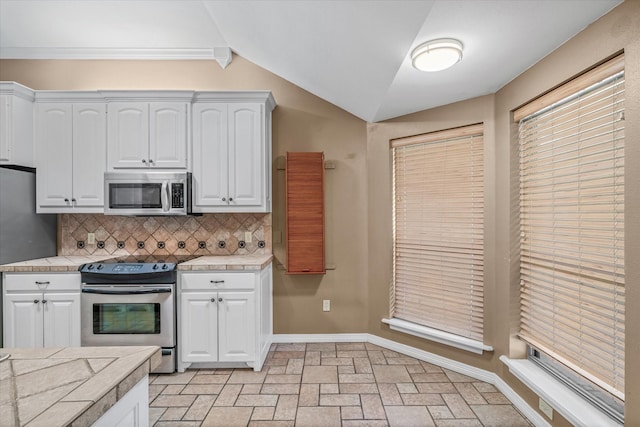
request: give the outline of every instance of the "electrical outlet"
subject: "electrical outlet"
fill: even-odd
[[[251,243],[252,241],[252,233],[247,231],[247,232],[244,233],[244,239],[246,243]]]
[[[330,300],[326,299],[328,300],[323,300],[323,311],[327,312],[330,311]]]
[[[87,243],[90,244],[95,244],[95,233],[88,233],[87,236]]]
[[[551,421],[553,418],[553,408],[545,401],[540,398],[539,399],[539,408]]]

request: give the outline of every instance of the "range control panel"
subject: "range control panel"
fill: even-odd
[[[79,271],[82,273],[89,273],[107,275],[132,274],[150,274],[175,271],[176,269],[176,264],[172,263],[87,263],[80,266]]]

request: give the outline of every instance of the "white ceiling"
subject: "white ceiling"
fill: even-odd
[[[286,0],[280,1],[120,0],[116,1],[0,0],[0,58],[43,58],[215,59],[214,48],[228,47],[239,55],[367,121],[374,122],[486,94],[493,93],[623,0],[413,0],[370,1],[366,0],[320,1]],[[464,59],[451,69],[434,73],[419,72],[411,67],[410,52],[416,46],[428,40],[443,37],[460,39],[464,46]]]

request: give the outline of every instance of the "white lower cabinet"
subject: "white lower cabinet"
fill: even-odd
[[[179,273],[180,296],[179,331],[179,357],[178,370],[183,371],[193,363],[209,365],[214,364],[243,363],[252,367],[257,371],[261,369],[271,344],[272,328],[271,318],[266,319],[267,325],[264,325],[266,315],[263,311],[271,312],[272,298],[271,265],[265,270],[253,272],[217,272]]]
[[[181,298],[182,320],[181,334],[182,342],[180,353],[183,362],[210,362],[218,360],[218,316],[217,293],[212,293],[190,292],[188,293],[183,293]]]
[[[4,292],[3,327],[4,347],[23,348],[46,347],[80,346],[80,273],[58,274],[54,273],[40,274],[4,273]]]

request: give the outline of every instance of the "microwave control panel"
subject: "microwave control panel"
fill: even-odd
[[[171,208],[184,208],[184,187],[185,187],[183,183],[171,183]]]

